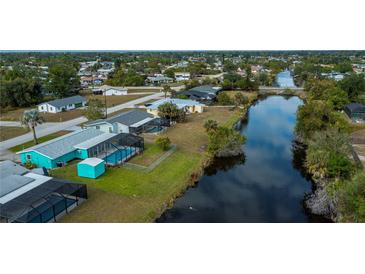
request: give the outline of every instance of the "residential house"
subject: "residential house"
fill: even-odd
[[[183,109],[186,113],[202,113],[205,105],[196,101],[188,99],[187,99],[166,98],[154,102],[150,104],[146,104],[147,112],[152,114],[156,116],[158,116],[158,107],[163,104],[168,103],[175,104],[179,109]]]
[[[117,164],[122,161],[124,161],[143,150],[143,138],[129,134],[106,132],[92,128],[79,130],[51,140],[17,152],[20,156],[20,160],[24,164],[29,162],[39,167],[50,169],[65,165],[68,162],[75,159],[85,159],[91,157],[105,159],[108,164]]]
[[[104,132],[111,133],[129,133],[138,134],[143,132],[147,132],[155,127],[159,126],[159,119],[155,117],[151,114],[141,110],[137,109],[124,112],[106,119],[102,119],[90,122],[84,125],[87,128],[93,128]]]
[[[154,76],[150,76],[146,78],[146,84],[151,85],[157,86],[158,85],[165,84],[173,82],[173,79],[160,74],[155,74]]]
[[[196,100],[200,102],[208,103],[208,104],[216,100],[217,94],[223,90],[219,87],[215,87],[207,85],[203,85],[205,86],[198,86],[186,91],[180,93],[180,94],[185,95],[190,99],[192,100]]]
[[[128,93],[128,89],[125,87],[117,87],[105,85],[102,86],[94,89],[93,88],[93,92],[95,95],[100,94],[108,96],[110,96],[117,95],[115,96],[127,95]]]
[[[174,73],[175,79],[177,82],[189,80],[190,78],[190,72],[176,72]]]
[[[358,103],[351,103],[347,105],[346,105],[344,109],[345,112],[351,120],[362,122],[364,122],[365,120],[365,105]]]
[[[74,109],[86,106],[87,101],[86,98],[78,95],[75,96],[59,99],[54,100],[42,103],[38,105],[38,111],[41,112],[53,113],[57,113]]]

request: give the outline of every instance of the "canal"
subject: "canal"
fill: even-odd
[[[310,215],[303,206],[303,201],[306,194],[312,192],[312,183],[302,168],[304,157],[304,151],[296,146],[294,140],[294,129],[296,121],[296,112],[298,107],[304,103],[297,97],[270,96],[259,100],[256,104],[250,107],[246,124],[242,125],[240,131],[248,138],[244,147],[245,157],[239,157],[217,160],[209,167],[205,169],[204,175],[195,187],[188,189],[184,195],[176,200],[174,206],[162,215],[156,222],[322,222],[327,221],[319,216]]]

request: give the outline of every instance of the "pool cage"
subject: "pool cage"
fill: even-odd
[[[169,127],[170,126],[170,122],[168,119],[160,118],[154,118],[153,120],[149,121],[149,122],[137,127],[130,127],[130,133],[135,134],[147,133],[152,132],[158,132],[162,131],[165,127]]]
[[[117,165],[122,163],[128,160],[134,156],[143,153],[144,147],[144,139],[141,137],[136,135],[125,133],[121,133],[108,142],[108,148],[104,153],[104,157],[102,157],[106,162],[107,164],[112,165]]]
[[[0,222],[31,223],[43,223],[57,221],[57,217],[67,213],[72,209],[88,198],[86,185],[57,179],[53,179],[36,187],[4,204],[0,204]]]

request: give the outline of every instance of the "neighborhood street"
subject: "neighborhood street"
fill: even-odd
[[[41,137],[63,130],[72,130],[72,128],[88,120],[83,116],[71,120],[57,123],[46,123],[37,127],[36,130],[37,137]],[[157,99],[163,96],[163,92],[159,92],[161,93],[156,93],[140,98],[131,101],[109,108],[108,109],[108,114],[127,108],[131,108],[138,104],[146,102],[153,99]],[[0,155],[8,153],[6,150],[17,145],[22,144],[33,139],[33,136],[31,132],[26,133],[26,134],[10,139],[0,142]],[[19,126],[19,122],[9,122],[1,121],[1,126]]]

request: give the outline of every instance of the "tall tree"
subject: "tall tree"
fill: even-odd
[[[20,121],[23,126],[26,127],[32,131],[35,145],[36,144],[38,144],[38,141],[36,136],[35,127],[38,125],[43,123],[44,121],[43,117],[41,117],[38,111],[39,110],[33,109],[32,110],[24,111],[23,115],[21,117]]]
[[[88,102],[87,106],[85,109],[83,115],[90,121],[91,121],[103,118],[105,115],[105,104],[103,104],[101,100],[94,98],[92,98],[88,100]]]
[[[170,86],[168,85],[164,85],[163,87],[164,97],[166,98],[168,93],[171,93],[171,89],[172,90]]]
[[[67,64],[57,64],[50,67],[49,72],[48,84],[47,86],[49,91],[59,98],[62,98],[78,94],[80,87],[80,80],[75,67],[71,65]]]

